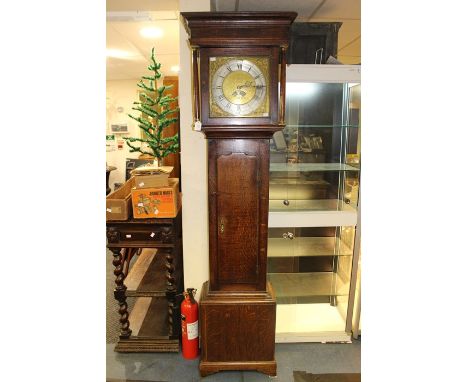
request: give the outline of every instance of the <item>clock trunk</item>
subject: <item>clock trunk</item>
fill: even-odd
[[[268,215],[268,195],[269,143],[268,139],[209,139],[208,146],[209,212],[210,274],[210,291],[226,291],[230,290],[245,291],[266,291],[266,262]]]

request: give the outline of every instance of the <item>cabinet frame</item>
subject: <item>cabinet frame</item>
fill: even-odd
[[[343,89],[341,110],[336,108],[339,122],[341,118],[341,131],[334,133],[341,140],[340,153],[336,158],[340,163],[316,163],[272,164],[279,167],[272,171],[320,171],[319,167],[324,167],[322,171],[338,171],[336,187],[338,201],[343,201],[343,207],[336,210],[302,208],[302,204],[292,208],[293,202],[285,208],[285,213],[280,207],[269,211],[269,228],[280,228],[291,229],[303,227],[354,227],[354,235],[352,251],[352,258],[346,260],[344,269],[351,269],[346,277],[346,283],[349,283],[349,293],[343,297],[347,299],[341,309],[346,308],[345,315],[341,313],[343,330],[321,331],[298,332],[303,328],[307,328],[307,325],[291,328],[289,332],[282,331],[288,325],[281,325],[281,320],[288,316],[284,314],[289,305],[278,304],[276,342],[351,342],[352,316],[355,299],[355,294],[360,246],[360,202],[358,193],[356,206],[345,204],[345,174],[351,174],[353,170],[347,163],[348,137],[349,120],[350,89],[346,84]],[[287,83],[307,83],[360,84],[360,66],[348,65],[310,65],[294,64],[287,67]],[[308,305],[294,306],[294,312],[305,312],[302,308]],[[358,178],[360,179],[360,169],[355,169]],[[281,257],[278,253],[274,257]],[[320,312],[319,305],[316,312]],[[316,328],[323,328],[319,324]],[[304,169],[311,166],[310,170]],[[310,308],[316,308],[312,304]]]

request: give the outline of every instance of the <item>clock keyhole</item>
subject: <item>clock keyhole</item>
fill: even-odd
[[[221,218],[220,223],[220,233],[223,234],[225,230],[225,223],[224,218]]]

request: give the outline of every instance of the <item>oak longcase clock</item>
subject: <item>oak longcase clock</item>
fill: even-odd
[[[200,368],[202,376],[222,370],[256,370],[276,376],[276,363],[274,355],[276,304],[272,287],[266,280],[266,257],[267,253],[269,182],[269,140],[274,132],[284,128],[285,75],[286,55],[290,26],[297,14],[293,12],[200,12],[202,13],[181,13],[192,50],[194,115],[195,126],[200,128],[208,140],[209,253],[210,279],[203,285],[200,301],[200,333],[202,346]]]

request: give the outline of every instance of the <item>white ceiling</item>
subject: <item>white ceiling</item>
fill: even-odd
[[[177,75],[169,69],[179,63],[179,23],[178,0],[166,0],[162,1],[148,0],[107,0],[106,48],[126,52],[126,58],[107,57],[107,80],[130,79],[137,79],[146,74],[146,68],[152,47],[155,47],[156,59],[162,64],[161,69],[164,75]],[[361,62],[360,51],[360,0],[290,0],[286,1],[270,0],[211,0],[211,11],[296,11],[298,15],[296,21],[326,22],[339,21],[343,23],[339,31],[338,44],[338,59],[342,62],[348,64],[356,64]],[[140,36],[139,31],[146,26],[156,26],[163,30],[163,37],[158,39],[148,39]]]

